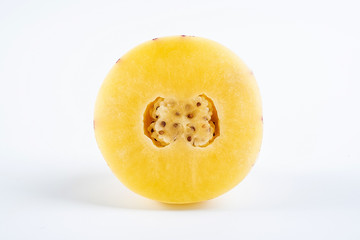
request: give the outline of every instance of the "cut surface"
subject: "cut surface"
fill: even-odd
[[[211,143],[216,136],[216,132],[218,132],[218,119],[212,102],[207,100],[208,98],[203,95],[188,100],[180,101],[176,99],[158,97],[146,110],[144,116],[144,122],[145,134],[151,138],[156,146],[163,147],[168,145],[174,142],[180,138],[186,139],[193,147],[204,147]]]
[[[260,149],[262,136],[262,114],[260,94],[253,74],[237,56],[228,49],[213,41],[197,37],[175,36],[156,39],[143,43],[127,53],[114,65],[101,87],[96,102],[94,118],[95,136],[101,152],[112,171],[126,186],[135,192],[151,199],[169,203],[188,203],[202,201],[217,197],[233,188],[246,176],[255,162]]]

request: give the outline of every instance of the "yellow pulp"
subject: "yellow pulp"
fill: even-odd
[[[95,108],[94,125],[97,143],[107,163],[117,177],[129,188],[135,192],[151,199],[169,203],[187,203],[203,201],[219,196],[237,185],[247,174],[256,160],[261,145],[262,133],[262,114],[260,94],[254,77],[251,72],[237,56],[225,47],[213,41],[197,37],[175,36],[160,38],[141,44],[123,56],[114,66],[104,81],[98,95]],[[218,121],[216,136],[207,146],[196,147],[184,137],[164,146],[158,146],[144,129],[150,120],[145,118],[150,104],[157,98],[174,99],[179,102],[185,102],[204,94],[211,100],[216,109]]]

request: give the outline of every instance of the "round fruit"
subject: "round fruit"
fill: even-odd
[[[116,176],[131,190],[148,198],[168,203],[187,203],[203,201],[219,196],[237,185],[247,174],[255,162],[261,145],[262,133],[262,114],[260,94],[253,74],[236,55],[222,45],[207,39],[182,35],[154,39],[138,46],[119,59],[104,81],[98,95],[95,108],[94,125],[97,143],[107,163]]]

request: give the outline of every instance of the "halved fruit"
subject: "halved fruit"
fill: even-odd
[[[233,188],[246,176],[256,160],[261,145],[262,133],[262,114],[260,94],[253,74],[236,55],[222,45],[207,39],[182,35],[154,39],[138,46],[119,59],[104,81],[97,97],[94,119],[95,134],[98,145],[106,161],[113,172],[129,189],[148,198],[168,203],[189,203],[202,201],[214,198]]]

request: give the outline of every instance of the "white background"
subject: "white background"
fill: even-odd
[[[359,92],[360,82],[360,5],[357,0],[249,1],[93,1],[20,1],[0,0],[0,239],[306,239],[360,239],[360,133]],[[133,47],[151,38],[179,34],[202,36],[220,42],[238,54],[254,72],[262,94],[264,113],[264,136],[262,150],[257,163],[246,179],[234,189],[221,197],[205,203],[178,207],[161,204],[141,197],[126,189],[111,173],[97,148],[92,128],[93,107],[98,90],[104,78],[116,60]]]

